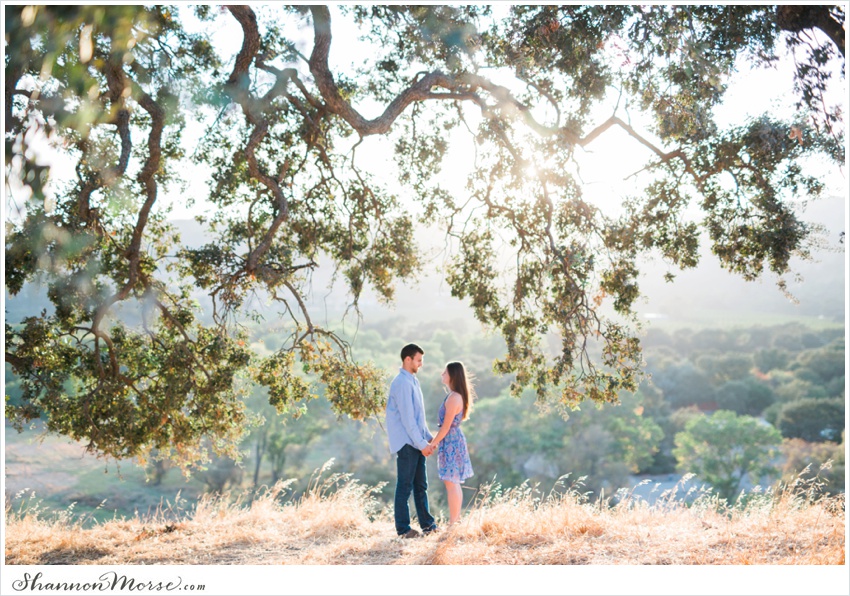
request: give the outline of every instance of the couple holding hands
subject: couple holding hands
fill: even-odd
[[[448,392],[439,410],[438,417],[439,431],[435,437],[429,430],[425,418],[423,396],[416,374],[423,365],[424,350],[415,344],[408,344],[401,351],[402,368],[391,384],[386,410],[386,426],[391,452],[397,455],[397,480],[394,503],[394,514],[396,530],[399,536],[406,538],[418,537],[420,532],[411,528],[408,500],[412,491],[417,515],[423,533],[428,534],[437,530],[436,522],[429,509],[427,493],[426,458],[436,451],[438,459],[438,473],[447,490],[450,520],[450,525],[460,520],[463,497],[461,483],[473,475],[466,441],[459,424],[468,417],[474,396],[474,391],[463,364],[459,362],[451,362],[447,364],[441,378]]]

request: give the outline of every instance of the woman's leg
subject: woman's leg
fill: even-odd
[[[449,524],[454,524],[460,520],[461,511],[463,498],[461,485],[459,484],[444,480],[447,492],[450,518]]]

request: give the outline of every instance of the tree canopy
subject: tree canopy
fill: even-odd
[[[508,348],[493,370],[514,377],[513,394],[532,388],[540,400],[571,407],[584,400],[609,401],[639,385],[642,361],[634,313],[641,255],[657,253],[672,267],[694,267],[703,236],[724,268],[753,280],[766,270],[785,275],[792,257],[808,255],[812,230],[793,208],[797,200],[815,198],[825,189],[808,158],[844,163],[841,111],[824,100],[828,87],[844,76],[844,6],[602,6],[551,6],[442,6],[5,6],[5,129],[7,189],[24,187],[5,231],[5,285],[12,296],[35,279],[46,285],[53,309],[5,326],[5,359],[21,379],[22,402],[5,410],[16,426],[41,416],[50,430],[88,441],[92,451],[120,458],[157,451],[185,464],[203,460],[207,442],[220,452],[232,450],[247,421],[240,380],[246,375],[268,388],[271,402],[281,413],[304,404],[322,385],[336,412],[360,419],[380,412],[386,393],[381,369],[352,359],[349,345],[309,311],[307,297],[321,259],[345,281],[353,309],[367,287],[389,302],[399,281],[413,280],[422,266],[414,236],[415,219],[438,223],[446,237],[447,283],[482,323],[502,334]],[[586,198],[575,154],[616,128],[647,149],[648,159],[621,211],[612,212]],[[731,77],[742,64],[771,67],[787,49],[797,68],[787,87],[797,98],[798,113],[787,121],[770,112],[725,129],[715,117]],[[292,333],[269,358],[253,355],[242,328],[254,293],[270,297],[291,321]],[[161,197],[175,191],[202,210],[212,238],[204,247],[181,246]],[[463,193],[452,192],[440,179],[449,145],[460,134],[473,141],[476,162]],[[366,165],[365,140],[376,135],[392,143],[400,192],[380,183]],[[356,30],[366,51],[362,68],[334,70],[332,55],[348,51],[334,43],[341,30]],[[59,147],[75,164],[73,180],[53,180],[39,155],[46,143]],[[208,188],[183,178],[187,159],[209,172]],[[186,147],[183,136],[194,121],[206,127],[197,148]],[[213,312],[205,318],[192,294],[200,287],[212,298]],[[221,53],[222,37],[239,34],[243,43],[235,55]],[[423,208],[415,218],[404,206],[412,196]]]

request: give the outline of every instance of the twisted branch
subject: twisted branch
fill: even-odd
[[[584,147],[614,125],[619,126],[639,142],[650,149],[665,162],[678,157],[685,163],[686,169],[699,184],[701,180],[693,170],[690,162],[682,149],[666,152],[636,132],[633,128],[618,117],[613,116],[583,136],[566,127],[549,127],[538,122],[533,116],[529,107],[514,97],[508,89],[476,74],[466,73],[451,77],[439,71],[425,73],[393,99],[381,116],[369,121],[359,113],[342,96],[328,65],[329,52],[332,39],[330,12],[326,6],[312,6],[311,11],[314,23],[314,46],[309,65],[327,109],[344,120],[362,136],[387,133],[394,122],[411,103],[430,99],[471,101],[480,107],[484,116],[492,120],[497,119],[496,108],[503,115],[509,117],[520,117],[525,124],[542,137],[559,136],[565,143]],[[495,101],[495,106],[489,106],[476,91],[485,90]],[[502,139],[515,158],[520,157],[513,149],[506,136],[502,134]],[[444,88],[448,92],[433,92],[434,87]]]
[[[240,104],[247,119],[254,127],[244,151],[248,163],[250,175],[266,187],[273,195],[277,209],[277,215],[261,241],[249,254],[246,261],[246,271],[250,273],[256,270],[262,257],[267,253],[280,226],[289,216],[289,204],[277,180],[261,169],[257,160],[255,150],[268,133],[269,121],[262,116],[276,96],[285,94],[288,82],[295,74],[295,70],[277,71],[277,79],[272,89],[261,100],[254,100],[250,97],[248,72],[260,48],[260,38],[255,14],[249,6],[227,5],[228,9],[241,26],[243,31],[243,43],[227,83],[228,92],[235,101]],[[273,71],[268,66],[264,70]]]

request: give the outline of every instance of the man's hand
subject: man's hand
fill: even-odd
[[[422,454],[426,457],[430,456],[434,451],[436,447],[430,444],[422,450]]]

